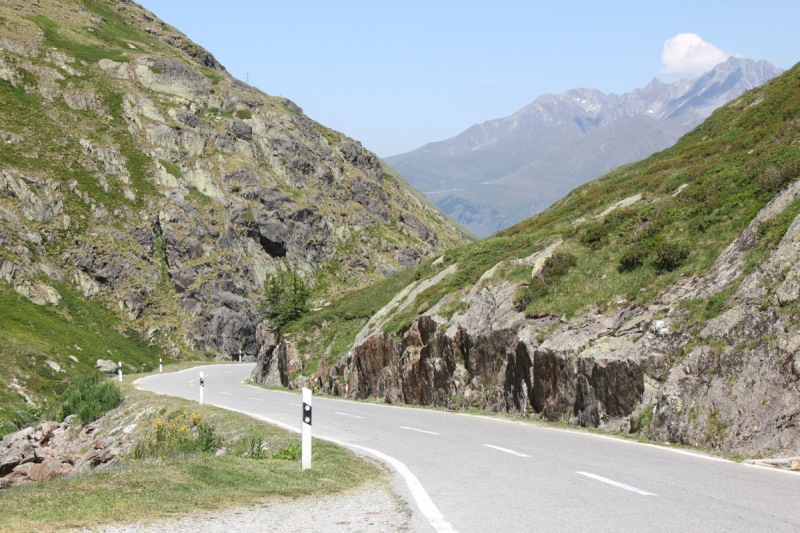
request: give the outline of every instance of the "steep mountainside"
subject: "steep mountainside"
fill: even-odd
[[[314,305],[323,306],[331,299],[413,266],[444,250],[473,240],[434,207],[417,199],[418,194],[359,143],[308,118],[293,102],[268,95],[231,77],[212,55],[130,0],[64,1],[4,1],[0,6],[0,279],[0,422],[13,416],[10,406],[29,398],[32,404],[63,389],[65,376],[93,372],[97,358],[121,360],[126,371],[153,366],[159,356],[187,357],[198,351],[223,358],[256,356],[265,278],[279,271],[294,270],[312,286]]]
[[[767,62],[732,57],[697,79],[665,84],[656,78],[645,87],[622,95],[606,94],[594,89],[577,89],[561,94],[546,94],[510,116],[476,125],[452,139],[426,145],[411,152],[386,158],[388,162],[402,172],[448,214],[478,235],[484,237],[539,211],[561,198],[573,187],[597,177],[616,166],[640,159],[674,144],[678,138],[711,114],[714,109],[779,74],[781,70]]]
[[[671,148],[611,172],[577,188],[538,215],[482,241],[450,251],[409,271],[348,296],[320,313],[310,315],[293,326],[295,336],[280,341],[263,337],[255,378],[271,384],[308,384],[331,395],[460,409],[471,408],[511,412],[528,417],[631,432],[654,440],[713,447],[732,454],[800,454],[800,282],[800,70],[798,66],[723,106]],[[351,345],[331,341],[331,324],[353,323]]]

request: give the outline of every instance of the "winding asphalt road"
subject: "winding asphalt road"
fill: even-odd
[[[399,492],[415,510],[415,523],[421,530],[464,533],[545,531],[748,532],[800,532],[800,474],[741,464],[673,448],[643,444],[594,434],[541,427],[494,418],[315,397],[313,403],[313,436],[334,439],[361,453],[373,454],[394,468],[406,481]],[[202,367],[139,379],[140,389],[191,399],[198,398],[198,372],[205,371],[205,402],[255,415],[295,428],[300,428],[301,402],[299,394],[261,389],[243,384],[254,365],[245,363]]]

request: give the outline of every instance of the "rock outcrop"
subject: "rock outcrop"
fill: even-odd
[[[31,427],[6,435],[0,442],[0,488],[6,488],[36,481],[44,481],[73,474],[84,472],[90,469],[112,466],[121,460],[135,445],[131,434],[136,425],[126,427],[117,437],[98,437],[95,433],[103,422],[98,422],[84,425],[76,424],[76,416],[71,416],[61,423],[46,420],[35,427]]]

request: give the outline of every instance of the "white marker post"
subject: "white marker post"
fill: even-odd
[[[312,391],[304,387],[302,390],[302,401],[303,405],[302,426],[301,436],[302,440],[302,470],[311,469],[311,448],[312,444],[311,439],[312,413]]]
[[[199,405],[203,405],[204,382],[204,373],[200,371],[199,376]]]
[[[122,364],[120,360],[118,363],[118,370],[119,382],[122,382]]]
[[[241,362],[242,354],[240,349],[238,356],[238,362]]]
[[[162,364],[162,360],[160,357],[159,362],[159,373],[162,373],[163,371]]]

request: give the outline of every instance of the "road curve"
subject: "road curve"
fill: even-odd
[[[313,435],[339,440],[363,453],[367,447],[401,463],[416,477],[443,519],[427,529],[463,533],[541,531],[639,531],[656,532],[695,531],[711,532],[800,531],[800,474],[740,464],[673,448],[649,445],[583,432],[562,430],[485,417],[316,397],[313,404]],[[299,429],[301,405],[299,394],[261,389],[243,384],[254,366],[244,363],[201,367],[143,378],[136,383],[143,390],[191,399],[198,398],[198,372],[205,372],[205,402],[253,414]],[[422,513],[430,519],[430,508]]]

